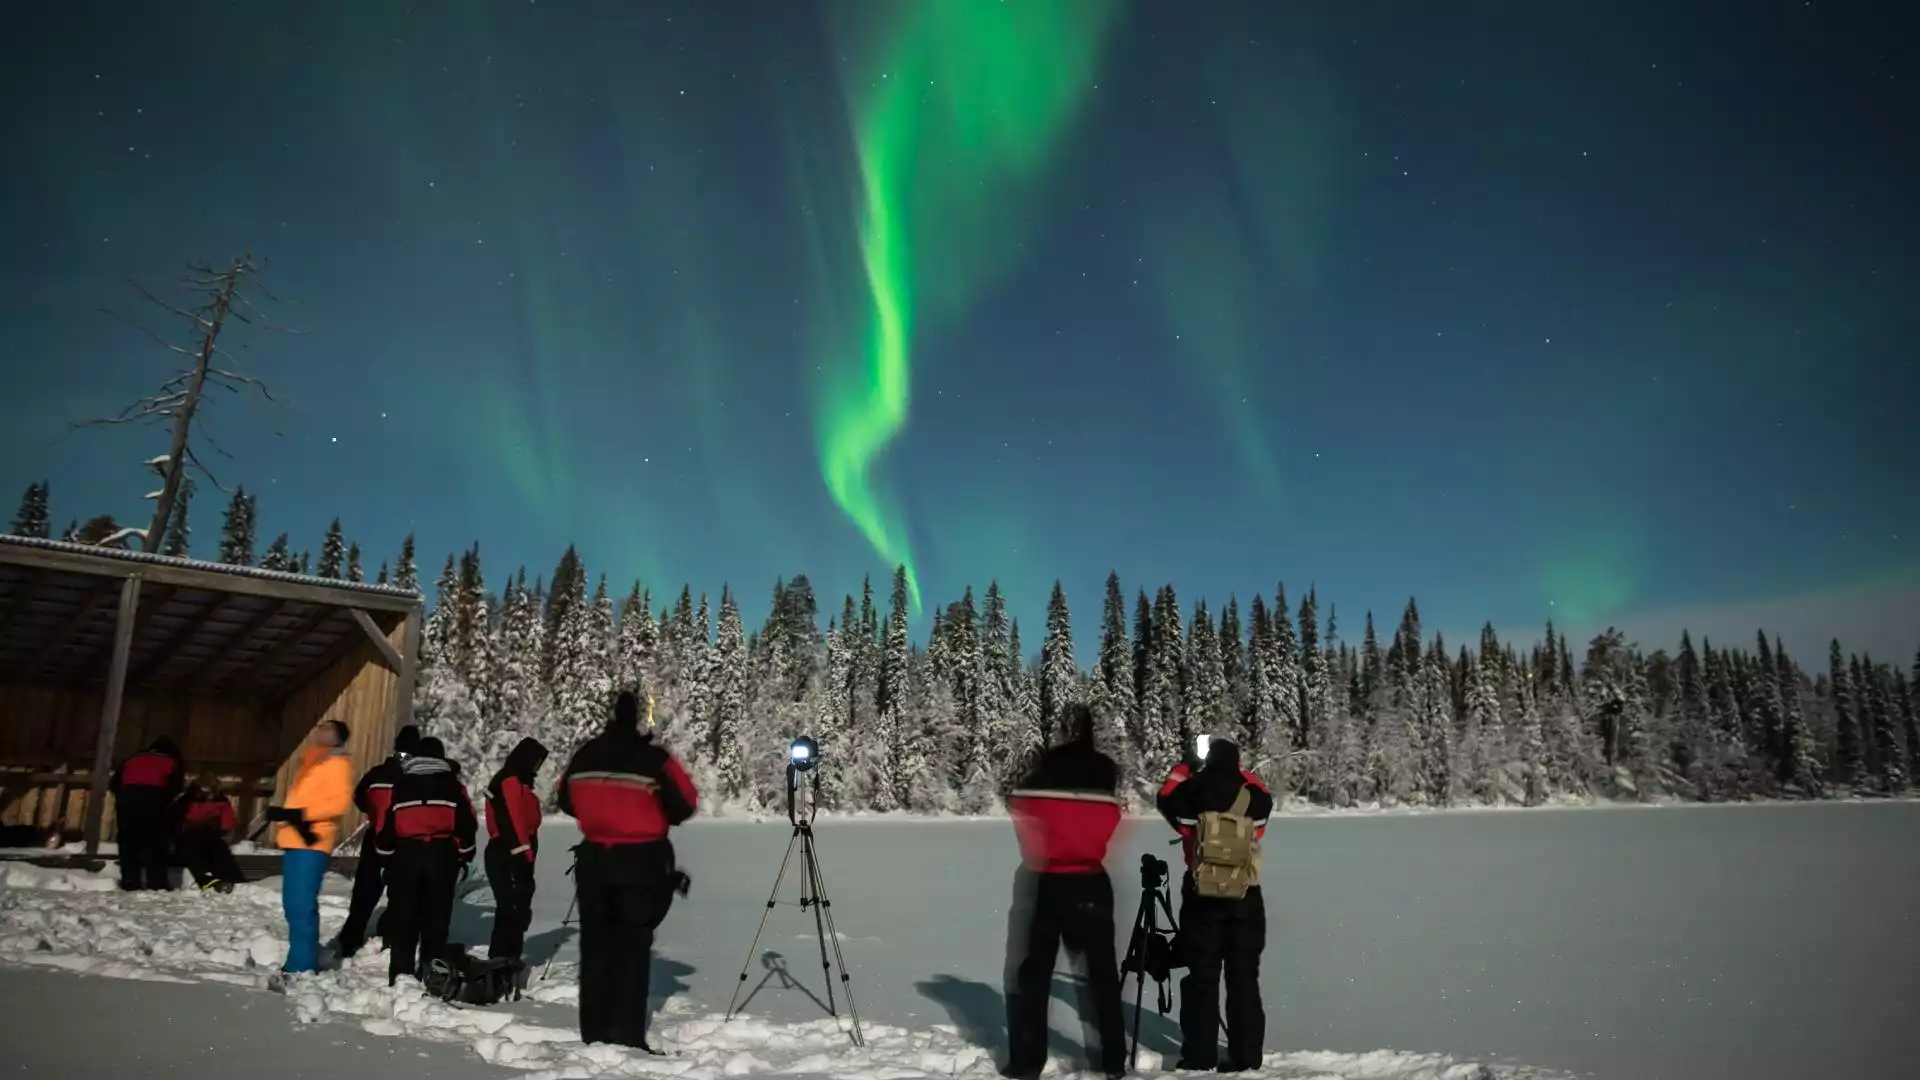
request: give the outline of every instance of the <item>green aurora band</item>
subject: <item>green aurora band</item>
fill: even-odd
[[[878,41],[849,42],[840,54],[870,60],[850,62],[843,75],[860,171],[860,245],[869,310],[864,355],[856,364],[844,354],[823,358],[814,426],[821,474],[836,503],[888,564],[905,565],[913,609],[922,604],[903,514],[873,478],[877,459],[906,425],[910,408],[914,333],[923,320],[955,319],[1013,263],[1022,231],[1013,200],[1038,181],[1089,90],[1117,8],[1107,0],[1037,0],[1001,4],[965,0],[924,0],[886,7]],[[850,17],[834,28],[842,42],[863,32]]]

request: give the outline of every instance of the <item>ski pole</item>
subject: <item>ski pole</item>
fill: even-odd
[[[561,930],[566,929],[571,923],[578,902],[578,887],[576,882],[569,906],[561,924]],[[547,978],[559,950],[557,943],[555,949],[549,957],[540,976],[542,982]],[[577,865],[577,855],[575,861],[565,874],[571,878]]]

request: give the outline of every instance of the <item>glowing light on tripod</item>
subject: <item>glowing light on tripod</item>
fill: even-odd
[[[802,736],[793,740],[788,749],[788,761],[795,768],[804,770],[812,768],[817,764],[819,757],[818,745],[811,737]]]

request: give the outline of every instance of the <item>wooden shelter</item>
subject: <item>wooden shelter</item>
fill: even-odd
[[[415,591],[45,540],[0,535],[0,824],[69,830],[82,821],[89,856],[113,830],[107,781],[113,765],[165,734],[180,746],[190,775],[212,773],[235,799],[243,824],[285,791],[295,753],[310,730],[324,718],[347,723],[356,772],[387,756],[394,733],[410,719],[422,627],[422,600]],[[344,823],[349,834],[357,826],[357,814]]]

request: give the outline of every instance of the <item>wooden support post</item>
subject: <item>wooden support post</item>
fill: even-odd
[[[360,608],[349,608],[351,616],[374,645],[381,658],[396,675],[401,674],[404,666],[401,656],[391,643],[385,631],[381,630],[368,613]]]
[[[395,682],[390,738],[398,736],[402,728],[413,722],[413,703],[417,681],[423,622],[422,608],[417,606],[405,616],[400,654],[399,678]]]
[[[127,576],[122,583],[117,614],[114,640],[92,770],[85,825],[86,852],[89,858],[97,854],[101,836],[105,800],[113,758],[142,579],[136,572]]]

